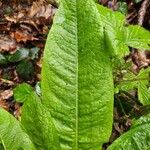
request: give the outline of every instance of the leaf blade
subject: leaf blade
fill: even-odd
[[[81,1],[68,0],[66,1],[61,1],[59,9],[54,20],[54,24],[50,32],[47,42],[43,61],[42,76],[42,86],[43,104],[50,109],[56,128],[58,132],[62,149],[71,149],[75,150],[80,149],[92,149],[96,150],[101,148],[102,144],[107,141],[110,135],[112,127],[113,91],[112,70],[109,58],[104,49],[103,29],[101,25],[100,18],[96,7],[92,0],[86,1],[85,0]],[[95,17],[91,16],[92,13]],[[108,91],[107,95],[105,91]]]
[[[53,125],[51,117],[50,117],[51,115],[47,109],[41,104],[41,100],[40,99],[35,93],[31,87],[27,84],[21,84],[15,89],[18,91],[23,93],[20,93],[24,95],[25,96],[21,96],[17,94],[16,96],[18,100],[23,99],[24,101],[23,107],[22,109],[21,122],[26,131],[30,137],[35,146],[37,150],[47,149],[51,149],[56,150],[60,149],[58,141],[57,134],[55,131],[54,125]]]
[[[2,143],[4,147],[4,149],[9,149],[14,150],[18,149],[29,150],[29,149],[31,150],[35,150],[34,146],[29,137],[21,127],[19,124],[19,122],[10,114],[1,108],[0,109],[0,138],[2,141]]]
[[[105,33],[106,45],[109,50],[112,54],[112,56],[119,56],[120,58],[125,56],[129,54],[129,46],[135,48],[142,50],[150,50],[150,32],[140,26],[136,25],[131,25],[127,26],[126,24],[125,17],[124,15],[118,12],[114,12],[111,10],[103,6],[99,5],[97,5],[97,7],[102,18],[102,23],[105,29]]]

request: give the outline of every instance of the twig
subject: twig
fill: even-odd
[[[146,12],[146,10],[148,7],[150,3],[150,0],[144,0],[139,11],[138,16],[138,24],[142,26],[143,24]]]

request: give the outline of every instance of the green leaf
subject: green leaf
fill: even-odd
[[[52,122],[51,115],[47,108],[42,105],[41,102],[40,98],[38,97],[29,85],[25,84],[19,86],[20,89],[25,89],[24,91],[22,90],[22,94],[28,95],[23,99],[26,99],[23,105],[21,120],[22,125],[23,125],[34,144],[35,144],[36,150],[58,150],[60,149],[59,144],[58,137],[54,126]]]
[[[33,88],[29,85],[25,83],[18,85],[13,91],[15,100],[18,102],[24,103],[22,102],[24,102],[28,99],[29,99],[30,96],[32,91],[33,91]]]
[[[124,75],[122,81],[120,81],[120,83],[116,86],[116,90],[117,89],[124,91],[128,91],[136,88],[138,89],[138,100],[144,105],[150,105],[150,92],[148,88],[147,88],[149,81],[150,68],[145,69],[140,70],[140,72],[136,75],[133,73],[129,71]]]
[[[112,128],[113,100],[114,89],[113,88],[113,82],[111,62],[104,47],[104,39],[103,28],[101,25],[101,19],[93,0],[84,0],[80,1],[70,0],[62,0],[58,11],[55,17],[53,26],[49,34],[46,44],[43,61],[42,74],[42,80],[41,84],[42,88],[42,95],[43,97],[42,102],[51,112],[52,117],[58,133],[62,150],[70,150],[87,149],[100,150],[103,143],[108,141]]]
[[[10,62],[18,62],[28,57],[29,53],[29,50],[25,48],[22,48],[18,50],[13,54],[7,56],[7,60]]]
[[[125,28],[125,34],[124,36],[125,42],[128,46],[142,50],[150,50],[150,32],[141,27],[137,25],[131,25]]]
[[[139,82],[138,87],[138,98],[140,102],[144,105],[150,105],[150,91],[147,87],[143,82]]]
[[[24,60],[20,62],[17,66],[16,70],[18,74],[21,78],[25,80],[29,80],[32,79],[32,78],[34,74],[34,67],[32,63],[33,62],[31,62],[27,60]]]
[[[138,3],[142,1],[143,0],[134,0],[135,3]]]
[[[34,146],[31,141],[29,137],[24,131],[17,120],[10,114],[1,108],[0,109],[0,140],[5,150],[20,150],[18,149],[27,150],[35,150]]]
[[[5,55],[0,54],[0,65],[3,65],[7,63],[7,59],[3,56]]]
[[[114,56],[116,55],[121,58],[122,57],[129,54],[129,46],[135,48],[142,50],[150,50],[150,32],[141,27],[137,25],[134,25],[126,26],[125,17],[124,15],[118,12],[114,12],[107,8],[100,5],[97,5],[100,15],[102,19],[102,25],[104,26],[105,30],[105,42],[106,48],[110,51],[112,56]]]
[[[128,10],[128,8],[126,7],[128,7],[126,2],[118,2],[119,6],[118,11],[119,11],[125,15],[127,14]]]
[[[29,55],[30,59],[35,60],[33,59],[38,58],[38,53],[40,49],[37,47],[33,47],[35,48],[31,48],[30,51]]]
[[[119,90],[124,91],[128,91],[136,88],[138,84],[138,81],[140,81],[140,79],[138,80],[137,76],[131,72],[129,71],[126,73],[125,74],[123,77],[122,81],[120,81],[120,82],[117,86],[118,89],[119,87]]]
[[[136,121],[134,123],[131,129],[127,132],[121,136],[110,145],[107,150],[148,150],[150,147],[150,116],[144,116],[146,117],[142,117]]]
[[[139,72],[138,77],[140,79],[142,79],[137,83],[138,85],[137,84],[138,91],[138,98],[140,102],[144,105],[150,105],[150,92],[147,86],[148,86],[149,82],[150,68],[146,68],[148,69],[143,69]]]

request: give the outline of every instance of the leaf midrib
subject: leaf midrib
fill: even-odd
[[[79,120],[78,116],[79,114],[78,109],[78,104],[79,106],[78,102],[79,98],[78,96],[79,94],[78,87],[79,89],[78,83],[79,79],[78,81],[78,63],[79,65],[78,58],[78,13],[77,4],[77,0],[76,1],[76,40],[77,54],[77,66],[76,79],[76,83],[77,87],[76,92],[76,132],[75,130],[76,134],[76,150],[78,150],[78,128]]]

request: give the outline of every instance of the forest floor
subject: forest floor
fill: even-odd
[[[21,104],[15,102],[13,95],[13,91],[14,87],[20,83],[26,82],[35,87],[38,87],[41,79],[41,75],[40,75],[42,64],[42,57],[45,44],[48,32],[51,27],[55,13],[57,10],[57,4],[54,2],[50,2],[42,0],[33,1],[29,0],[15,1],[17,0],[7,0],[3,1],[0,1],[0,107],[2,107],[13,114],[17,119],[21,113]],[[142,107],[136,99],[137,99],[136,91],[132,91],[131,93],[123,93],[115,95],[114,123],[113,132],[109,142],[104,147],[104,149],[113,141],[119,136],[130,128],[131,124],[132,113],[137,116],[142,113],[143,113],[143,109],[150,110],[149,108]],[[100,0],[99,3],[112,9],[120,11],[126,15],[126,19],[129,24],[137,24],[142,26],[148,30],[150,30],[150,0],[130,0],[124,1],[110,0]],[[133,67],[136,71],[149,66],[150,64],[150,53],[147,51],[143,52],[139,52],[134,49],[128,57],[132,60]],[[122,102],[126,104],[129,107],[131,107],[130,111],[123,112],[125,111],[122,107]]]

